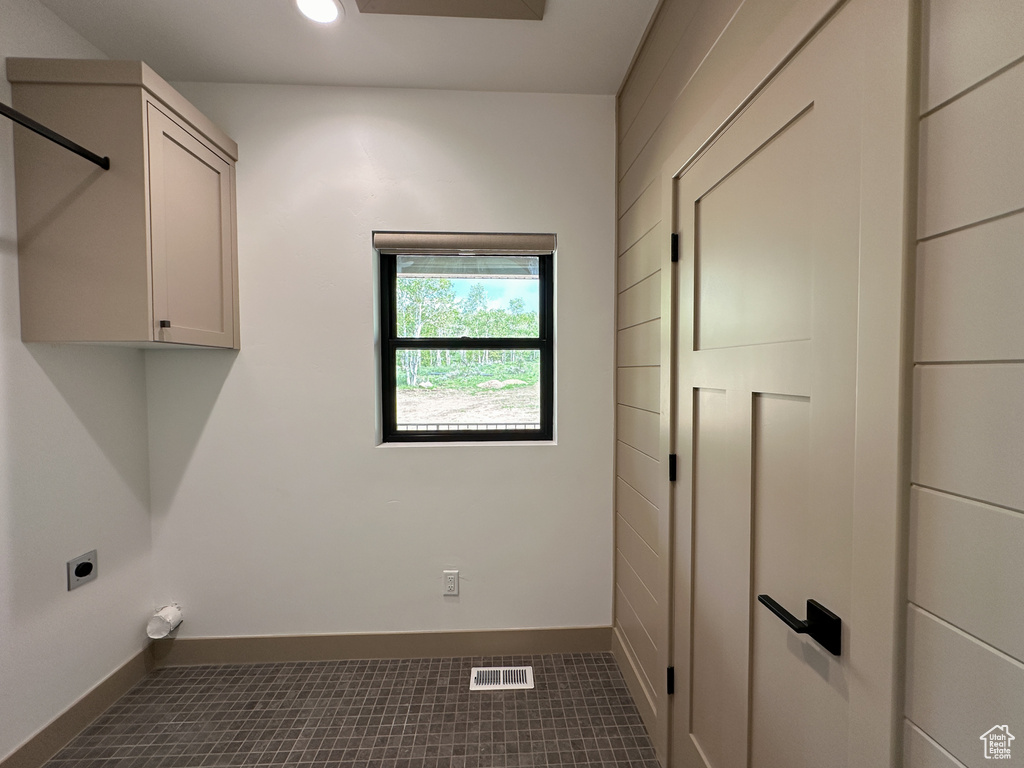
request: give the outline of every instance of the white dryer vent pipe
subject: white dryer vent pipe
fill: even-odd
[[[147,634],[150,639],[158,639],[165,638],[180,625],[183,620],[181,608],[176,604],[171,604],[160,609],[152,616],[147,625]]]

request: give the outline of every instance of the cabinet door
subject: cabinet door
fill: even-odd
[[[232,165],[151,103],[148,107],[149,180],[152,270],[153,339],[164,342],[224,347],[236,347],[234,258],[232,192]]]

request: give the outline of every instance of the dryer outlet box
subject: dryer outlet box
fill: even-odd
[[[97,551],[93,550],[67,562],[67,582],[69,591],[74,589],[96,578],[98,574],[98,568]]]

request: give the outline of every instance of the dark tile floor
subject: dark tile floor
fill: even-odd
[[[227,766],[377,768],[481,768],[515,766],[574,766],[658,768],[653,749],[611,653],[510,657],[339,661],[167,668],[151,673],[56,755],[46,768],[190,768]],[[533,665],[536,683],[534,690],[469,692],[470,667]]]

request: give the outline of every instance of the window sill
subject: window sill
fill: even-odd
[[[479,441],[427,441],[419,442],[415,441],[403,442],[383,442],[376,444],[377,448],[437,448],[462,447],[557,447],[557,440],[527,440],[493,441],[483,440]]]

